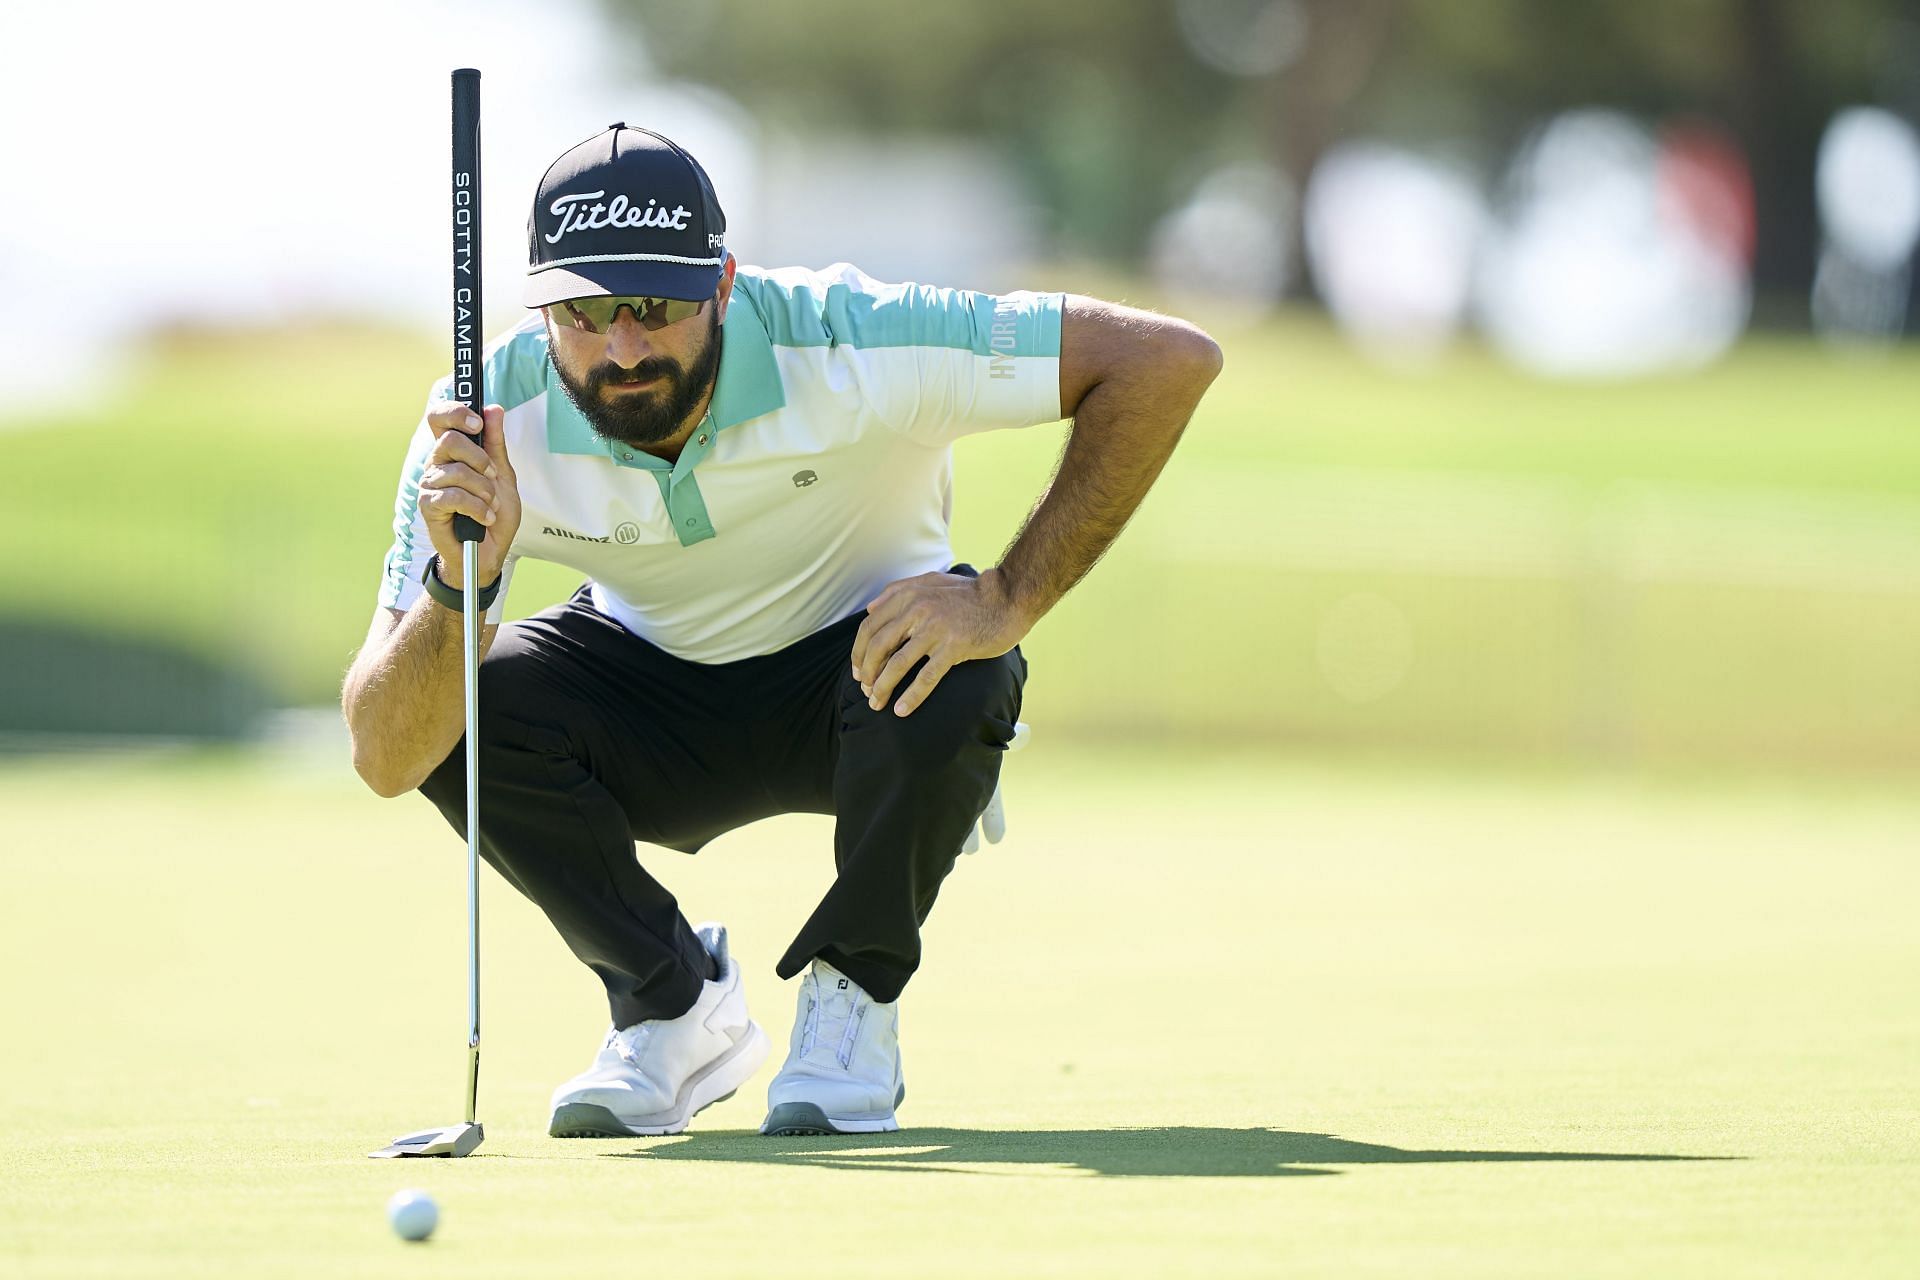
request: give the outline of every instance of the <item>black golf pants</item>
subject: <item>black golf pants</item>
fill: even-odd
[[[862,611],[772,654],[723,664],[693,663],[671,656],[592,608],[585,586],[569,602],[501,628],[479,671],[480,851],[489,864],[547,915],[576,956],[604,981],[614,1026],[679,1015],[694,1005],[706,970],[706,955],[672,895],[639,864],[636,841],[691,854],[725,831],[777,813],[835,814],[835,881],[775,968],[782,979],[797,975],[816,955],[844,972],[879,1002],[895,1000],[920,963],[919,932],[971,826],[990,799],[1018,717],[1027,667],[1021,652],[960,664],[909,717],[870,708],[851,671],[851,649]],[[419,788],[465,838],[464,738]],[[910,685],[918,667],[894,689],[895,698]]]

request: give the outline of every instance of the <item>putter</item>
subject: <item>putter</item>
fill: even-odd
[[[454,532],[462,544],[467,863],[469,1028],[465,1122],[399,1136],[370,1157],[466,1157],[482,1143],[485,1132],[476,1117],[480,1038],[479,1000],[477,690],[481,620],[477,606],[477,550],[485,535],[484,527],[468,516],[455,516]],[[460,68],[452,73],[452,204],[454,369],[451,395],[464,401],[475,415],[484,414],[482,346],[479,88],[480,71]]]

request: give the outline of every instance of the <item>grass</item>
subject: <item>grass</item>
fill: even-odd
[[[1535,382],[1466,347],[1419,376],[1381,373],[1311,320],[1289,317],[1223,336],[1229,364],[1160,482],[1114,551],[1029,639],[1037,714],[1075,730],[1596,758],[1658,765],[1701,760],[1900,771],[1920,757],[1920,445],[1908,407],[1920,400],[1920,352],[1862,361],[1780,337],[1756,339],[1704,372],[1619,385]],[[254,674],[287,703],[328,704],[371,613],[401,452],[445,352],[425,336],[337,328],[175,337],[159,342],[123,397],[55,422],[15,423],[0,433],[1,615],[67,622],[184,645]],[[955,552],[979,565],[995,561],[1049,475],[1065,427],[971,438],[956,450]],[[508,608],[523,615],[564,596],[578,576],[560,567],[523,566]]]
[[[1340,769],[1246,750],[1174,755],[1037,740],[1009,765],[1010,840],[960,864],[928,926],[928,962],[903,1003],[908,1129],[871,1141],[758,1139],[765,1075],[679,1138],[565,1144],[542,1136],[548,1089],[584,1065],[606,1014],[597,988],[533,909],[489,871],[483,884],[486,1144],[475,1159],[398,1165],[363,1157],[398,1131],[458,1119],[464,1075],[463,847],[422,801],[371,798],[333,757],[316,771],[267,756],[17,763],[0,772],[0,989],[12,1053],[1,1055],[0,1272],[21,1277],[584,1275],[686,1268],[710,1276],[1175,1276],[1910,1276],[1920,1259],[1920,1118],[1911,1084],[1920,1017],[1912,998],[1920,811],[1910,789],[1651,784],[1614,778]],[[692,858],[641,850],[692,916],[729,922],[757,1018],[784,1045],[793,999],[770,966],[830,875],[830,819],[798,816],[753,825]],[[430,1245],[405,1246],[386,1232],[385,1197],[412,1184],[438,1197],[443,1225]]]

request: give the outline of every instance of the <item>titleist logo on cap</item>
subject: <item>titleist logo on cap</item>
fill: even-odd
[[[543,237],[548,244],[557,244],[568,232],[604,228],[650,228],[685,230],[692,211],[678,204],[670,212],[651,198],[644,209],[624,195],[617,195],[608,203],[595,203],[589,206],[584,202],[605,200],[606,191],[600,190],[558,197],[549,205],[549,212],[560,219],[560,225],[551,233]]]

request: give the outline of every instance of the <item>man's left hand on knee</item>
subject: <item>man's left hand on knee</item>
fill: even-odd
[[[947,672],[961,662],[1002,656],[1020,642],[1032,624],[1009,602],[997,572],[991,568],[978,577],[937,572],[892,582],[868,605],[851,651],[853,673],[875,711],[885,706],[902,679],[924,658],[926,663],[894,704],[895,715],[906,716],[923,703]]]

